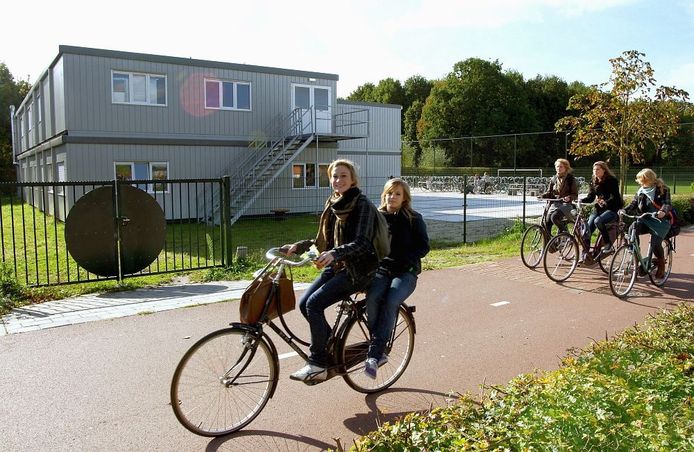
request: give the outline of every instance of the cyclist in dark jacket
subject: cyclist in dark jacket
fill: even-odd
[[[637,173],[636,180],[640,186],[631,203],[623,209],[630,214],[636,213],[640,214],[648,212],[656,212],[656,218],[647,217],[642,220],[639,234],[651,233],[651,243],[657,266],[656,278],[663,278],[666,264],[662,245],[662,241],[666,236],[670,228],[669,214],[672,207],[669,189],[653,170],[646,168]]]
[[[550,206],[545,227],[547,231],[551,234],[552,225],[556,224],[560,232],[566,232],[566,219],[572,220],[571,210],[573,209],[572,202],[578,199],[578,187],[576,179],[572,173],[572,169],[568,160],[564,159],[556,159],[555,164],[556,173],[551,179],[547,192],[541,195],[540,198],[547,199],[562,199],[563,202],[554,203]]]
[[[372,242],[376,211],[358,187],[358,177],[353,163],[347,160],[340,159],[332,162],[328,168],[328,173],[334,192],[327,201],[319,222],[319,230],[315,241],[307,240],[281,247],[286,254],[304,253],[314,242],[320,254],[314,262],[317,267],[323,269],[320,275],[303,294],[299,302],[300,310],[309,323],[311,335],[310,355],[309,360],[303,368],[292,374],[290,378],[301,381],[312,380],[324,381],[327,377],[327,369],[331,363],[327,350],[327,343],[331,329],[325,317],[324,310],[352,293],[365,290],[378,266],[378,262]]]
[[[391,235],[391,250],[389,255],[381,261],[379,268],[368,290],[366,298],[366,310],[371,339],[364,371],[367,376],[376,379],[378,367],[386,362],[385,347],[396,323],[400,304],[412,294],[416,287],[418,274],[421,273],[421,260],[429,251],[429,241],[424,221],[421,215],[412,209],[410,189],[406,182],[398,178],[393,178],[386,182],[381,197],[381,204],[379,208],[385,215]]]
[[[597,199],[593,211],[590,216],[588,222],[588,227],[584,233],[584,241],[590,247],[590,239],[596,228],[600,231],[605,242],[602,253],[607,254],[613,252],[613,244],[606,225],[618,219],[617,213],[624,205],[622,197],[619,190],[619,183],[613,172],[612,172],[605,161],[596,161],[593,166],[593,175],[590,186],[589,193],[580,201],[590,203]],[[586,249],[582,256],[582,261],[587,251]]]

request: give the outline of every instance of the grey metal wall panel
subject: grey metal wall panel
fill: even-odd
[[[53,90],[52,95],[53,109],[55,116],[53,121],[54,125],[54,136],[66,130],[65,99],[66,94],[65,90],[64,69],[64,59],[60,58],[52,69]]]
[[[340,149],[390,149],[400,151],[401,145],[401,137],[400,133],[401,119],[401,109],[390,107],[380,107],[376,104],[363,104],[363,108],[368,108],[369,112],[369,138],[365,141],[364,139],[354,140],[345,140],[340,143]],[[355,103],[349,103],[345,105],[353,106],[362,105]]]
[[[66,66],[66,90],[68,101],[68,128],[78,134],[83,131],[96,131],[124,136],[143,136],[172,137],[184,135],[197,135],[210,138],[247,138],[265,130],[270,122],[279,114],[288,114],[290,110],[292,83],[313,84],[331,87],[333,105],[336,100],[336,80],[317,80],[312,83],[305,77],[192,66],[84,55],[65,54],[63,58]],[[167,76],[167,106],[115,104],[111,100],[111,70],[163,75]],[[251,82],[251,111],[210,110],[204,108],[204,77],[226,80]]]

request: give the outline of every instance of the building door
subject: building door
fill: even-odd
[[[300,85],[293,85],[292,92],[292,110],[299,108],[301,116],[301,126],[297,128],[297,133],[332,133],[332,119],[331,88],[322,86]]]

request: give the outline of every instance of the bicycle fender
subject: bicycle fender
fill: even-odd
[[[273,361],[273,365],[275,369],[275,375],[273,387],[269,397],[272,398],[276,389],[278,385],[280,367],[279,366],[278,353],[276,347],[270,337],[263,331],[260,338],[265,341],[269,347],[272,354],[274,358]],[[231,327],[236,328],[252,333],[258,333],[260,329],[253,327],[255,326],[237,322],[233,322],[229,324]]]

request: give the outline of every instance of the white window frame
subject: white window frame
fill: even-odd
[[[168,162],[149,162],[149,178],[154,180],[153,173],[153,165],[165,165],[166,169],[166,175],[165,180],[169,178],[169,166]],[[155,190],[157,183],[148,184],[148,193],[159,193],[170,194],[170,184],[168,183],[165,184],[166,190]]]
[[[205,78],[203,82],[204,103],[205,109],[216,110],[224,110],[235,111],[252,112],[252,82],[236,80],[226,80],[214,78]],[[208,106],[207,93],[207,83],[217,83],[218,89],[219,107]],[[249,108],[238,108],[238,85],[243,85],[248,86],[249,92]],[[224,83],[233,83],[233,107],[224,107],[224,91],[223,89]]]
[[[330,164],[328,163],[319,163],[318,166],[318,175],[317,182],[318,188],[331,188],[331,179],[327,172],[328,169]],[[321,176],[324,175],[326,179],[326,185],[321,185]]]
[[[56,163],[56,167],[57,181],[60,182],[65,182],[66,180],[65,162],[58,162]],[[58,195],[60,196],[64,196],[64,191],[65,193],[64,186],[60,184],[58,191]]]
[[[168,104],[168,79],[166,74],[151,74],[147,73],[112,70],[111,73],[110,84],[111,98],[112,104],[125,105],[140,105],[162,107],[166,107]],[[119,101],[115,100],[114,83],[114,75],[128,76],[128,80],[127,99],[124,101]],[[152,95],[150,87],[152,78],[163,78],[164,82],[164,103],[150,102],[151,96]],[[138,102],[133,100],[133,78],[137,76],[139,77],[144,76],[145,78],[145,102]]]
[[[138,161],[115,161],[114,164],[114,177],[116,177],[117,171],[117,166],[130,166],[131,178],[125,180],[134,180],[135,172],[135,163],[146,163],[148,171],[147,178],[145,178],[149,180],[153,180],[153,176],[152,169],[153,165],[166,165],[166,179],[169,179],[169,163],[165,161],[150,162]],[[151,184],[147,184],[146,191],[151,194],[155,193],[154,187],[157,183]],[[170,184],[166,184],[166,190],[164,191],[157,190],[156,193],[170,194]],[[141,184],[137,186],[141,188]]]
[[[325,188],[320,186],[320,174],[319,172],[321,167],[324,166],[326,171],[329,164],[322,164],[324,163],[317,164],[313,162],[306,162],[302,163],[296,163],[292,164],[292,177],[291,188],[294,190],[303,190],[308,189]],[[303,187],[294,187],[294,167],[301,166],[302,167]],[[312,186],[307,183],[307,166],[310,165],[314,167],[314,182]],[[325,186],[329,187],[330,185]]]
[[[45,181],[48,182],[53,182],[54,175],[53,172],[53,164],[52,162],[48,162],[44,164]],[[48,188],[48,193],[53,195],[54,191],[54,185],[49,185]]]
[[[124,180],[133,180],[134,174],[134,162],[114,162],[114,178],[117,178],[117,167],[120,166],[129,166],[130,168],[130,178]]]

